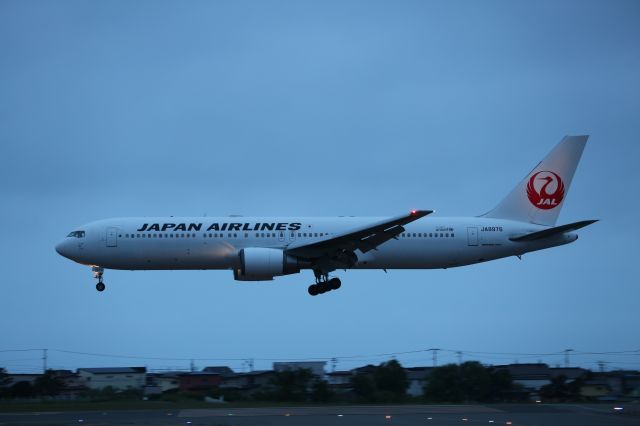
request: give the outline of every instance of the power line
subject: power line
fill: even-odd
[[[457,356],[459,364],[461,362],[463,353],[473,358],[496,359],[531,358],[544,358],[565,356],[565,365],[569,365],[569,350],[555,352],[533,353],[503,352],[489,352],[435,348],[392,352],[364,355],[365,354],[321,357],[289,358],[255,358],[251,357],[227,358],[189,358],[110,354],[59,349],[43,349],[30,348],[26,349],[1,349],[0,353],[12,353],[42,351],[43,369],[46,371],[49,351],[60,353],[84,356],[154,361],[176,361],[180,362],[203,361],[243,362],[249,359],[260,361],[309,361],[324,360],[330,362],[364,361],[368,360],[372,361],[377,359],[432,352],[433,363],[437,366],[437,357],[439,352],[446,353],[446,358]],[[640,349],[619,351],[604,351],[600,352],[571,350],[571,355],[580,357],[597,356],[601,358],[604,354],[612,357],[625,356],[640,356]]]

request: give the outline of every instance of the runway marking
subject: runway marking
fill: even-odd
[[[223,417],[234,416],[243,417],[266,416],[299,416],[322,415],[389,415],[412,414],[450,414],[463,413],[467,414],[478,413],[502,413],[504,410],[478,405],[452,405],[448,406],[412,405],[400,405],[396,406],[338,406],[316,407],[274,407],[252,408],[241,408],[191,409],[180,410],[178,417],[200,418],[205,417]]]

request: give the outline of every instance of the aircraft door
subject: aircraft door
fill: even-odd
[[[296,231],[292,230],[289,230],[288,232],[289,236],[289,240],[290,242],[294,242],[296,239]]]
[[[285,231],[279,231],[278,234],[279,241],[283,242],[285,239]]]
[[[106,246],[109,247],[117,247],[118,228],[114,227],[108,227],[106,233]]]
[[[478,228],[476,227],[467,227],[468,239],[468,246],[478,246]]]

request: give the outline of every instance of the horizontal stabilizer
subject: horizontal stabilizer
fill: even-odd
[[[517,236],[509,238],[512,241],[532,241],[550,237],[555,235],[562,234],[568,232],[577,230],[592,224],[599,220],[586,220],[582,221],[573,223],[550,228],[540,231],[534,232],[520,236]]]

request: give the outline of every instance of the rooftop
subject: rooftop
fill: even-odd
[[[88,372],[94,374],[125,374],[146,373],[146,367],[113,367],[111,368],[79,368],[77,372],[83,371]]]

